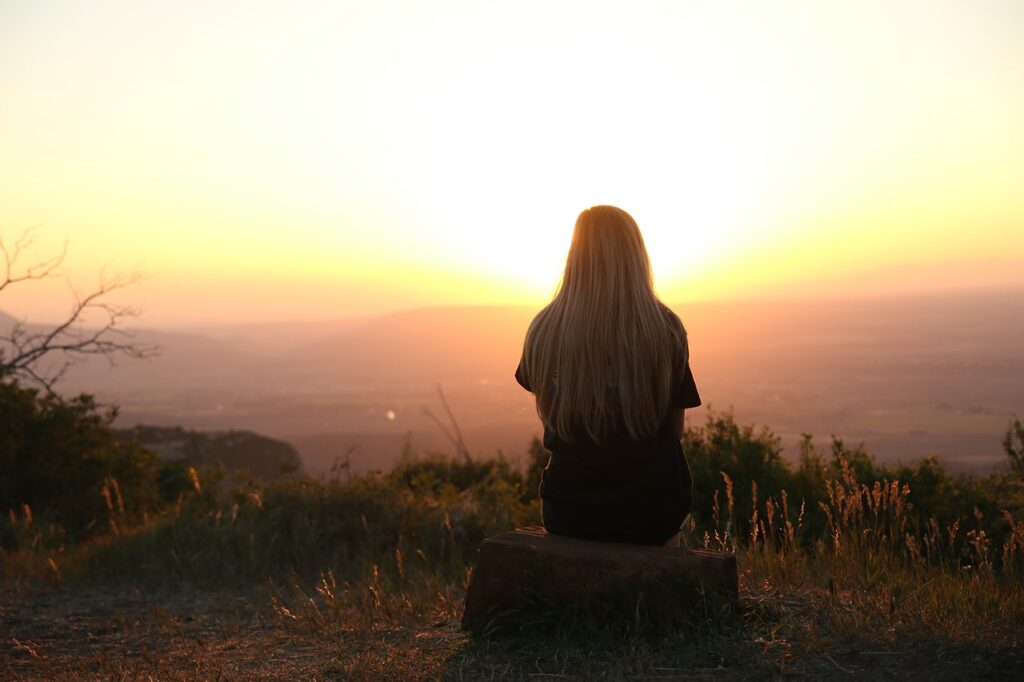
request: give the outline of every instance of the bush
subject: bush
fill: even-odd
[[[736,423],[731,413],[709,413],[705,425],[698,427],[688,427],[684,433],[683,444],[693,477],[693,516],[704,523],[708,522],[716,506],[716,490],[729,495],[732,489],[747,491],[754,487],[765,494],[780,490],[791,483],[791,475],[786,462],[782,459],[780,439],[766,427],[756,431],[753,426],[741,426]],[[752,500],[746,496],[735,499],[735,532],[742,535],[746,532],[745,521],[750,518],[753,510]],[[720,507],[726,504],[726,499],[717,499]]]
[[[968,523],[995,545],[1001,545],[1014,531],[1004,511],[1013,516],[1024,506],[1024,483],[1014,467],[1014,438],[1020,438],[1016,423],[1011,423],[1004,444],[1011,466],[1009,471],[978,477],[950,474],[934,455],[908,465],[886,466],[878,463],[862,446],[851,447],[833,434],[827,456],[817,449],[810,434],[804,434],[795,468],[783,458],[779,439],[767,427],[739,426],[730,413],[710,413],[704,426],[686,428],[683,444],[694,478],[693,530],[699,535],[705,531],[728,531],[731,540],[743,542],[752,532],[754,511],[759,506],[763,521],[764,503],[770,499],[772,508],[797,520],[803,507],[802,541],[812,544],[824,537],[828,530],[825,517],[816,513],[822,505],[833,505],[834,483],[839,480],[852,489],[891,485],[907,486],[907,519],[915,533],[923,532],[926,526],[948,528],[959,522],[965,530]]]
[[[0,510],[25,510],[36,518],[59,525],[74,538],[105,530],[113,523],[135,523],[159,507],[156,479],[160,461],[154,454],[136,445],[120,441],[111,427],[117,413],[115,407],[101,413],[93,397],[84,394],[70,399],[20,386],[15,380],[0,381]]]

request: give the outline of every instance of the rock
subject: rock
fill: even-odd
[[[597,598],[624,599],[625,604],[634,607],[643,601],[646,613],[652,617],[679,615],[691,609],[709,595],[723,596],[725,602],[735,604],[738,592],[736,559],[732,553],[589,541],[549,534],[541,527],[527,527],[499,534],[484,540],[479,549],[478,560],[467,591],[462,626],[470,630],[477,629],[495,616],[528,606],[537,595],[586,604]]]

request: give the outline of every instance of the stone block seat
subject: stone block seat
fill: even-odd
[[[588,541],[550,534],[540,527],[527,527],[498,534],[484,540],[479,548],[478,559],[467,590],[462,627],[471,630],[478,629],[492,618],[528,606],[537,595],[585,604],[594,599],[613,595],[635,605],[642,600],[648,613],[654,615],[685,612],[711,593],[734,605],[738,594],[737,567],[734,554],[711,551]]]

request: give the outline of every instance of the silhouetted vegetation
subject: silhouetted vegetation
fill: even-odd
[[[89,395],[66,399],[9,381],[0,383],[0,464],[0,504],[8,513],[4,525],[4,547],[15,550],[26,536],[13,531],[31,517],[57,545],[97,535],[188,524],[221,523],[227,515],[235,526],[255,499],[261,520],[254,532],[295,539],[291,518],[299,516],[314,524],[305,534],[310,543],[349,548],[372,528],[374,554],[409,538],[422,538],[431,523],[456,534],[445,539],[469,553],[485,533],[540,519],[537,489],[548,456],[537,438],[530,444],[524,465],[504,458],[472,459],[436,455],[416,456],[408,448],[392,471],[318,481],[296,475],[298,457],[289,445],[246,432],[200,433],[178,428],[144,427],[119,432],[111,428],[117,409],[101,410]],[[800,542],[808,547],[828,536],[829,519],[819,511],[835,500],[836,485],[899,486],[906,507],[908,532],[920,534],[932,523],[944,528],[967,521],[991,543],[1002,545],[1013,532],[1012,518],[1024,507],[1024,485],[1018,464],[1022,429],[1018,420],[1011,422],[1006,435],[1007,470],[983,477],[949,474],[935,456],[900,466],[881,465],[861,447],[851,447],[833,435],[827,454],[818,450],[810,434],[805,434],[795,466],[784,459],[779,439],[766,427],[740,426],[729,413],[711,413],[703,425],[687,428],[683,442],[694,478],[694,504],[690,532],[695,538],[714,529],[737,542],[763,530],[765,504],[793,518],[802,516]],[[258,569],[277,573],[315,565],[316,560],[276,564],[269,555],[259,561]],[[260,548],[280,559],[309,552],[297,546],[277,556],[269,539]],[[162,447],[162,458],[145,446]],[[724,527],[726,506],[731,515]]]
[[[775,509],[797,516],[801,507],[805,510],[803,542],[812,544],[826,533],[826,518],[816,512],[829,501],[836,481],[852,480],[868,487],[897,484],[907,488],[906,500],[911,530],[919,531],[933,520],[944,528],[968,520],[991,541],[1001,544],[1012,530],[1003,511],[1015,514],[1024,509],[1024,475],[1015,465],[1011,439],[1020,427],[1019,422],[1010,423],[1005,446],[1011,465],[1007,470],[980,477],[950,474],[937,457],[931,456],[910,464],[882,465],[860,446],[851,447],[834,435],[825,454],[817,448],[810,434],[804,434],[795,467],[783,458],[779,440],[767,427],[739,426],[729,413],[711,413],[703,426],[687,429],[683,442],[694,478],[694,521],[699,530],[714,525],[714,516],[726,505],[725,494],[734,490],[735,518],[731,533],[741,538],[749,536],[756,504],[771,500]]]
[[[1024,427],[1018,418],[1013,418],[1008,429],[1003,441],[1004,450],[1009,460],[1012,471],[1020,476],[1024,476]]]
[[[0,381],[0,504],[11,520],[19,514],[24,519],[33,518],[38,526],[51,528],[51,533],[74,540],[111,531],[112,510],[117,509],[117,518],[129,525],[136,526],[161,507],[157,492],[157,480],[160,463],[153,453],[135,444],[119,440],[111,426],[117,411],[112,408],[102,412],[92,397],[83,395],[68,399],[33,388],[26,388],[13,381]],[[11,522],[0,524],[0,538],[7,549],[15,543]]]
[[[112,364],[119,355],[139,359],[155,357],[160,347],[133,339],[133,333],[125,328],[125,323],[141,313],[137,308],[111,302],[111,294],[141,282],[142,276],[138,273],[108,277],[101,272],[99,285],[87,292],[75,292],[68,316],[54,325],[34,326],[12,318],[9,325],[0,317],[0,380],[11,379],[39,386],[50,392],[74,364],[95,357],[102,357]],[[27,264],[19,261],[34,250],[34,229],[29,228],[8,244],[0,236],[0,268],[4,269],[0,281],[0,293],[9,288],[58,276],[67,252],[67,242],[59,253]]]

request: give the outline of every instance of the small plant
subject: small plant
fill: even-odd
[[[1003,447],[1009,461],[1012,471],[1019,476],[1024,476],[1024,426],[1018,418],[1014,417],[1011,421],[1009,425],[1003,441]]]

